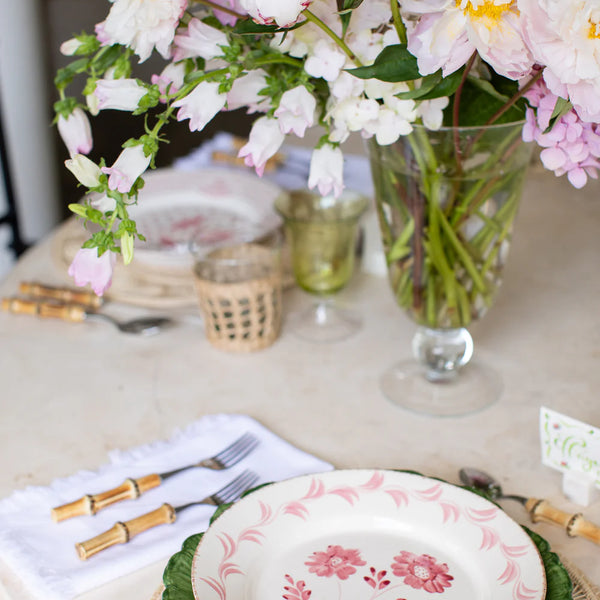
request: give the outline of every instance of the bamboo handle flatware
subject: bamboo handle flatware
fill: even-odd
[[[238,463],[257,447],[259,441],[255,436],[249,433],[245,433],[218,453],[211,457],[189,465],[164,473],[147,475],[136,479],[128,478],[120,485],[110,490],[93,495],[88,494],[70,503],[53,508],[51,512],[52,521],[59,522],[76,516],[93,515],[106,507],[124,500],[137,498],[146,492],[161,485],[168,478],[189,469],[196,468],[207,468],[213,470],[223,470],[231,467]]]
[[[521,503],[528,512],[533,523],[541,522],[562,526],[570,537],[582,537],[600,546],[600,527],[585,519],[581,513],[572,514],[558,509],[545,500],[504,493],[500,485],[492,476],[485,472],[477,469],[467,467],[460,470],[459,475],[462,483],[480,490],[492,500],[508,499]]]
[[[256,484],[258,477],[254,472],[246,470],[239,475],[217,492],[208,496],[202,500],[175,507],[168,503],[164,503],[159,508],[128,521],[115,523],[110,529],[90,539],[75,545],[78,555],[82,560],[86,560],[92,556],[114,545],[127,543],[135,536],[151,528],[164,524],[170,524],[176,521],[178,513],[190,507],[203,504],[205,505],[218,506],[238,500],[242,494]]]
[[[30,300],[14,298],[3,298],[1,304],[1,310],[15,314],[22,314],[46,318],[58,319],[70,322],[83,322],[87,315],[85,307],[75,304],[67,304],[56,302],[50,302],[34,300]]]
[[[21,282],[19,288],[19,292],[31,298],[42,298],[54,300],[68,304],[77,304],[92,309],[97,309],[101,307],[102,303],[102,299],[94,293],[90,291],[73,289],[68,287],[58,287],[41,284],[37,282]]]

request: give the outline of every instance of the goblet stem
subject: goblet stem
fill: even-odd
[[[473,354],[473,341],[471,336],[465,328],[447,329],[434,329],[423,327],[419,327],[413,339],[412,345],[413,353],[423,368],[425,378],[432,383],[450,382],[456,378],[460,369],[469,362]]]

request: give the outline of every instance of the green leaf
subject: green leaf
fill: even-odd
[[[66,120],[69,116],[77,106],[78,104],[76,99],[72,97],[66,97],[54,103],[53,107],[56,114],[63,116]]]
[[[573,108],[572,103],[568,100],[562,98],[562,97],[558,97],[552,114],[550,118],[548,127],[542,132],[545,134],[551,131],[557,121],[561,119],[564,115],[570,112]]]
[[[429,100],[442,97],[450,97],[455,93],[459,86],[464,72],[464,67],[442,79],[438,85],[433,88],[430,92],[420,97],[419,100]]]
[[[78,74],[85,72],[88,66],[89,62],[87,58],[81,58],[83,59],[78,59],[72,62],[64,68],[58,70],[54,80],[54,84],[59,90],[63,89],[71,83],[74,77]]]
[[[499,91],[498,87],[490,82],[472,77],[468,77],[462,89],[459,111],[459,125],[464,126],[482,126],[506,104],[510,97]],[[525,118],[525,104],[519,102],[506,111],[495,123],[499,124],[519,121]],[[444,126],[452,126],[452,117],[453,105],[456,100],[456,96],[452,96],[450,104],[445,110]]]
[[[265,25],[259,24],[250,19],[243,20],[238,20],[232,31],[236,34],[243,35],[272,34],[276,33],[281,29],[276,25]]]
[[[416,89],[396,94],[397,97],[401,99],[420,99],[427,95],[437,87],[442,80],[441,69],[435,73],[427,76],[422,79],[420,87]]]
[[[401,44],[386,46],[377,57],[373,65],[346,70],[351,74],[362,79],[376,79],[388,82],[394,82],[411,81],[420,78],[421,76],[418,70],[417,59],[410,53],[405,45]]]
[[[115,63],[120,57],[122,53],[122,48],[118,45],[103,47],[92,60],[92,66],[98,71],[103,72],[115,64]]]

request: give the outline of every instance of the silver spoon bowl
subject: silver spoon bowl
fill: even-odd
[[[137,318],[129,321],[121,322],[103,313],[98,313],[86,312],[85,320],[94,320],[94,319],[106,321],[112,324],[122,332],[146,336],[156,335],[166,328],[172,326],[173,322],[171,319],[164,317],[147,317]]]

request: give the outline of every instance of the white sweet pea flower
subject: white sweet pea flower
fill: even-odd
[[[239,0],[241,5],[256,22],[263,24],[273,24],[275,23],[281,27],[288,27],[294,24],[303,10],[309,6],[312,0]]]
[[[139,102],[147,92],[146,88],[138,83],[136,79],[101,79],[96,82],[96,87],[93,95],[96,97],[98,110],[103,110],[110,109],[127,111],[131,112],[138,108]]]
[[[397,141],[400,136],[409,134],[412,130],[411,120],[406,117],[415,117],[414,110],[409,111],[407,115],[402,114],[403,110],[393,103],[380,105],[378,114],[376,119],[365,124],[363,131],[366,137],[375,136],[378,144],[383,145],[388,145]],[[403,101],[396,99],[399,103],[404,102],[415,105],[409,101]]]
[[[312,48],[304,66],[305,71],[310,75],[314,77],[320,77],[328,81],[335,81],[339,75],[346,62],[346,58],[345,54],[335,47],[333,44],[321,39]]]
[[[304,137],[306,127],[313,127],[316,107],[316,100],[305,87],[301,85],[285,92],[281,98],[280,104],[274,114],[278,121],[282,132],[286,134],[292,132],[299,137]]]
[[[83,154],[87,155],[91,150],[93,145],[91,128],[89,120],[86,114],[80,107],[76,107],[70,115],[66,118],[61,115],[59,116],[57,125],[60,135],[68,150],[71,157],[77,154]]]
[[[170,58],[170,46],[180,19],[187,7],[188,0],[112,0],[113,4],[106,20],[96,25],[96,36],[103,45],[121,44],[132,48],[142,62],[148,58],[154,48],[166,59]]]
[[[97,187],[100,183],[99,179],[102,173],[101,169],[98,165],[82,154],[75,154],[64,163],[68,170],[72,172],[81,184],[89,188]]]
[[[336,127],[346,129],[351,132],[359,131],[364,128],[366,124],[377,119],[379,112],[379,105],[376,100],[359,97],[351,97],[334,104],[330,109],[328,114],[333,120]]]
[[[108,185],[111,190],[117,190],[122,193],[128,193],[135,182],[147,169],[151,160],[151,155],[146,157],[142,144],[124,148],[114,163],[111,167],[103,167],[101,172],[109,174]]]
[[[104,213],[114,211],[116,207],[116,200],[106,195],[103,195],[96,198],[92,198],[90,201],[90,205],[97,210]]]
[[[152,84],[158,85],[158,86],[163,102],[166,97],[168,91],[169,94],[176,94],[183,85],[185,76],[185,65],[182,63],[173,63],[168,64],[159,75],[156,74],[152,75],[151,80]]]
[[[216,114],[224,108],[227,98],[227,94],[219,92],[220,83],[203,81],[195,87],[192,92],[183,98],[173,103],[173,106],[179,108],[177,115],[177,120],[181,121],[186,119],[190,120],[189,125],[190,131],[200,131],[213,119]]]
[[[248,143],[241,148],[238,154],[238,157],[244,158],[247,166],[254,167],[259,176],[263,175],[266,162],[270,158],[278,151],[284,140],[284,136],[276,119],[265,116],[256,120],[253,125],[250,133]]]
[[[266,111],[269,107],[269,99],[265,96],[258,93],[266,88],[267,84],[265,71],[261,69],[257,69],[251,71],[235,80],[230,91],[227,94],[227,110],[235,110],[242,107],[247,107],[248,114],[260,111]]]
[[[341,71],[336,80],[329,84],[330,91],[333,96],[341,100],[346,99],[349,97],[354,97],[359,96],[363,93],[365,86],[365,81],[352,75],[346,71]]]
[[[212,59],[223,54],[221,46],[228,46],[227,36],[221,31],[208,25],[199,19],[193,18],[188,25],[187,29],[182,32],[175,35],[174,39],[173,60],[176,62],[186,58],[192,58],[201,57],[207,60]]]
[[[72,39],[67,40],[61,44],[59,49],[61,53],[66,56],[73,56],[81,45],[81,42],[75,38],[70,38]]]
[[[310,169],[308,185],[310,189],[318,188],[320,194],[324,196],[332,194],[337,197],[341,194],[344,188],[343,181],[343,152],[338,148],[327,144],[319,148],[314,150],[311,157]]]

